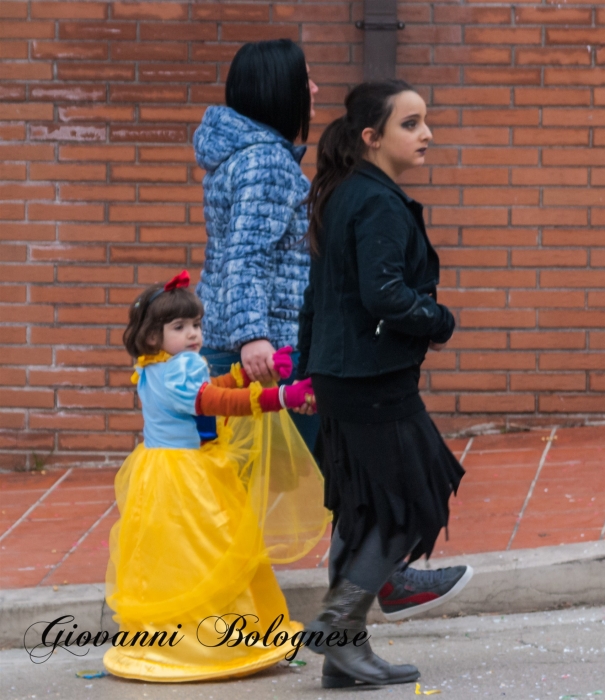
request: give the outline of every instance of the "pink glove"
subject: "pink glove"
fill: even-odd
[[[293,362],[291,356],[293,349],[291,346],[286,346],[279,349],[273,354],[273,358],[274,369],[282,379],[287,379],[291,375],[293,368]]]
[[[311,379],[309,378],[296,384],[287,386],[281,386],[279,396],[280,402],[284,408],[298,408],[311,402],[306,400],[306,396],[314,397]]]

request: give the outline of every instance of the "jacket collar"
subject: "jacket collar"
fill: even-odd
[[[414,205],[421,206],[420,204],[411,198],[382,170],[373,164],[366,160],[362,160],[361,164],[356,168],[361,174],[384,184],[397,194],[409,205],[413,204]]]

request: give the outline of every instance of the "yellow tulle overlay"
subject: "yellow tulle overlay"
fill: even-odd
[[[286,602],[271,568],[271,563],[289,563],[306,555],[321,538],[331,517],[323,507],[323,480],[312,457],[285,410],[255,418],[218,418],[219,438],[196,449],[147,448],[140,444],[123,464],[116,477],[115,488],[121,519],[112,527],[106,585],[107,601],[122,632],[122,642],[105,653],[104,666],[115,675],[143,680],[168,682],[217,679],[247,675],[277,663],[293,650],[290,643],[275,645],[270,641],[281,632],[291,636],[303,627],[289,618]],[[284,616],[263,644],[218,644],[225,638],[226,624],[245,614],[244,636],[256,631],[262,638],[280,616]],[[144,644],[163,632],[178,644]],[[137,632],[141,633],[134,644],[130,643]]]

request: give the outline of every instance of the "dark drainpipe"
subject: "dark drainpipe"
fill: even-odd
[[[404,23],[397,20],[397,0],[364,0],[364,20],[356,22],[357,28],[364,30],[364,80],[371,80],[392,79],[396,77],[396,65],[397,31],[405,27]]]

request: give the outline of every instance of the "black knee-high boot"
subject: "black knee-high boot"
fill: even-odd
[[[366,617],[375,595],[341,577],[329,591],[324,600],[323,612],[306,628],[308,639],[307,645],[311,651],[325,656],[322,687],[349,687],[359,682],[377,685],[395,684],[416,681],[420,675],[417,668],[411,665],[392,665],[381,659],[372,652],[368,639],[358,638],[357,643],[353,643],[353,638],[361,632],[367,633],[366,624]],[[330,644],[325,641],[334,632],[339,633],[333,638],[339,640]],[[338,643],[344,641],[343,633],[346,629],[348,640],[346,644]]]

